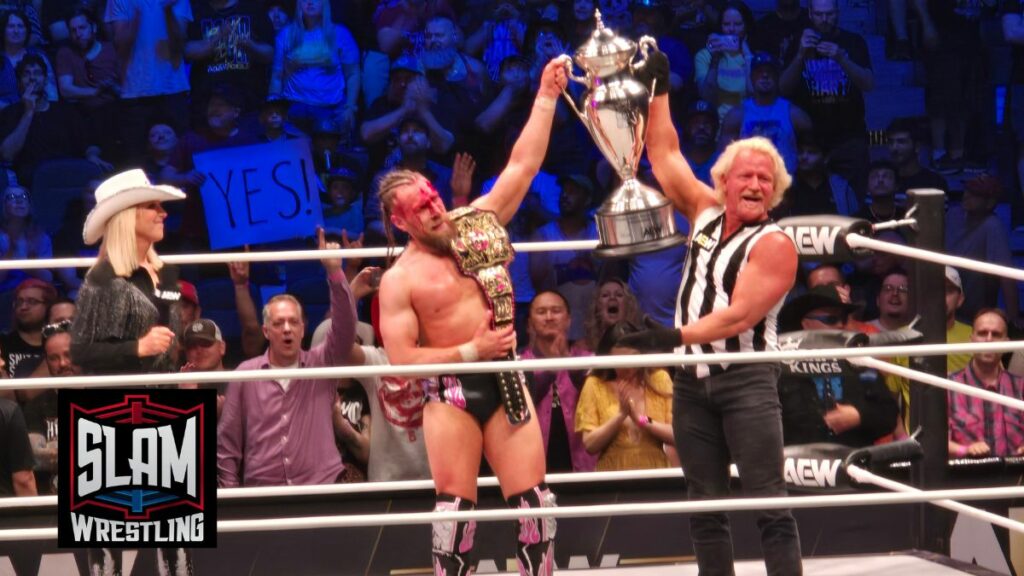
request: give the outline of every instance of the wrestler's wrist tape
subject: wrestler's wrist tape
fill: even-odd
[[[552,97],[546,96],[542,96],[538,95],[535,100],[533,106],[540,109],[544,110],[553,111],[556,106],[556,99]]]
[[[461,345],[457,348],[460,356],[463,362],[474,362],[480,359],[478,350],[474,342],[470,341]]]

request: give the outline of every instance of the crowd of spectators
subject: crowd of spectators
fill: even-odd
[[[308,141],[317,176],[327,237],[351,247],[385,245],[390,239],[374,189],[378,176],[398,166],[430,177],[448,208],[490,190],[528,114],[540,71],[551,57],[571,52],[591,35],[595,7],[620,35],[653,35],[672,65],[670,97],[683,151],[697,176],[707,182],[719,151],[734,139],[757,135],[773,140],[795,180],[774,215],[842,214],[879,222],[903,217],[910,188],[937,188],[948,192],[946,251],[989,262],[1012,264],[1009,222],[998,204],[1018,204],[1024,149],[1007,163],[992,154],[998,129],[1024,143],[1024,27],[1019,3],[889,1],[888,60],[918,60],[925,70],[926,108],[869,131],[866,95],[879,85],[866,37],[841,26],[841,0],[779,0],[765,13],[735,0],[161,0],[82,0],[74,3],[20,2],[4,11],[0,79],[0,252],[5,260],[90,255],[80,233],[102,175],[123,167],[142,167],[152,182],[182,187],[188,198],[170,209],[164,253],[209,250],[201,189],[207,179],[193,163],[193,155],[212,150],[287,140]],[[220,385],[222,485],[404,479],[428,476],[422,437],[422,385],[415,379],[381,377],[349,382],[317,382],[304,408],[283,404],[280,393],[261,397],[259,387],[289,388],[287,381]],[[335,279],[313,264],[183,268],[182,371],[303,363],[387,365],[376,324],[375,291],[383,262],[348,260],[344,267],[362,321],[352,350],[337,349],[330,322]],[[650,322],[672,325],[685,246],[619,261],[601,261],[588,251],[518,254],[512,266],[522,358],[617,353],[616,339]],[[548,449],[548,470],[585,470],[674,465],[668,371],[618,371],[531,373],[529,382]],[[788,443],[826,441],[863,446],[905,433],[909,383],[828,359],[813,376],[789,364],[780,385]],[[597,239],[593,212],[619,180],[567,103],[559,102],[547,157],[510,229],[514,241]],[[788,305],[789,330],[847,329],[871,334],[905,328],[916,317],[905,261],[878,255],[841,266],[806,267]],[[65,338],[82,270],[0,270],[0,306],[10,308],[0,348],[10,378],[76,375]],[[0,400],[0,494],[52,492],[56,435],[54,393],[23,391]],[[1017,283],[964,271],[947,273],[947,319],[950,341],[1008,338],[1021,326]],[[1016,454],[1024,444],[1024,425],[1013,411],[983,412],[969,400],[951,396],[951,455]],[[996,90],[985,71],[982,26],[1000,23],[1013,55],[1005,113],[985,117]],[[996,356],[949,358],[954,379],[1020,394],[1021,382]],[[243,453],[275,434],[287,445],[289,432],[334,436],[329,458],[298,441],[257,456]],[[257,249],[312,245],[312,236]],[[76,190],[53,204],[55,182]],[[644,160],[638,177],[658,186]],[[269,422],[280,411],[301,422]],[[905,243],[898,230],[879,237]],[[261,458],[284,462],[254,468]],[[573,98],[584,89],[570,82]]]

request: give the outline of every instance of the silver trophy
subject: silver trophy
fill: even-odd
[[[639,42],[642,59],[636,63],[637,42],[619,36],[603,25],[599,11],[595,11],[596,28],[589,40],[576,51],[573,60],[586,74],[582,77],[574,75],[570,58],[565,59],[568,78],[587,87],[582,99],[582,106],[578,107],[566,90],[562,93],[588,130],[596,145],[619,175],[622,184],[609,195],[596,214],[600,243],[595,252],[597,256],[607,258],[623,257],[659,250],[683,243],[687,240],[677,232],[671,203],[662,194],[636,179],[637,167],[643,151],[653,87],[649,88],[634,78],[634,71],[644,65],[650,49],[657,47],[654,38],[643,36]]]

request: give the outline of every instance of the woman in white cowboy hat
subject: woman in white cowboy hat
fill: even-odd
[[[78,296],[78,313],[72,326],[72,358],[86,373],[101,374],[163,372],[176,371],[176,334],[180,326],[178,274],[176,267],[164,265],[153,247],[163,239],[166,214],[161,202],[185,199],[185,194],[177,188],[151,184],[141,168],[116,174],[104,181],[95,191],[96,205],[86,218],[83,233],[84,242],[90,245],[102,240],[98,260],[87,274]],[[108,573],[105,568],[119,573],[120,554],[110,554],[90,549],[89,559],[90,567],[99,563],[100,573]],[[189,555],[180,565],[178,551],[160,549],[158,562],[172,566],[170,574],[191,573]]]
[[[136,169],[114,175],[102,183],[95,192],[97,204],[86,218],[82,237],[87,245],[102,240],[98,261],[88,272],[78,298],[78,314],[72,330],[72,356],[86,372],[97,373],[167,371],[174,370],[174,332],[177,323],[179,290],[177,268],[162,265],[153,245],[163,239],[166,214],[161,202],[185,199],[185,194],[176,188],[151,184],[142,170]]]

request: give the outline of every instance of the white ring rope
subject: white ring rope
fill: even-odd
[[[321,379],[360,378],[376,376],[399,376],[412,377],[435,374],[489,373],[511,371],[585,370],[595,368],[633,368],[703,364],[740,364],[828,358],[848,359],[866,356],[923,356],[1024,350],[1024,341],[1003,341],[848,348],[721,353],[717,354],[645,354],[610,356],[593,356],[484,362],[330,367],[309,368],[167,373],[95,376],[55,377],[0,380],[0,389],[116,387],[189,383],[210,383],[234,381],[261,381],[281,379]]]
[[[198,254],[161,255],[161,260],[169,264],[224,264],[234,262],[276,262],[318,260],[329,258],[353,259],[358,258],[382,258],[400,254],[404,248],[398,247],[389,250],[386,246],[362,248],[329,250],[304,250],[245,252],[233,252]],[[96,257],[80,257],[30,260],[0,260],[0,270],[21,269],[77,268],[88,268],[96,262]],[[525,242],[512,244],[516,252],[523,253],[555,251],[593,250],[598,244],[598,240],[581,240],[577,241]]]
[[[915,370],[873,358],[863,357],[848,359],[851,364],[872,368],[895,375],[904,377],[965,395],[977,397],[987,401],[1019,410],[1024,411],[1024,400],[1018,399],[981,388],[967,385],[945,378],[939,377],[928,373]]]
[[[286,486],[273,486],[217,488],[217,501],[277,497],[302,497],[311,496],[391,493],[395,492],[435,490],[433,479],[415,480]],[[682,480],[684,476],[680,467],[669,468],[592,472],[554,473],[545,475],[545,483],[552,485],[571,483],[589,483],[615,481],[677,479]],[[31,497],[0,497],[0,510],[57,506],[57,496],[35,496]],[[499,482],[495,476],[478,478],[478,487],[499,487]],[[732,469],[732,475],[738,478],[738,473]]]
[[[995,275],[1024,282],[1024,271],[1016,268],[988,263],[957,256],[951,256],[946,254],[874,239],[855,233],[846,235],[846,242],[850,248],[866,248],[879,252],[883,252],[950,266],[957,268]]]
[[[888,230],[910,226],[916,226],[918,221],[914,218],[905,218],[903,219],[893,220],[872,224],[872,230],[877,232],[878,231]]]
[[[986,522],[1020,533],[1024,533],[1024,523],[974,507],[966,505],[951,499],[941,499],[930,502],[931,504],[973,517]],[[861,483],[870,484],[900,493],[920,493],[924,491],[914,487],[879,476],[855,465],[850,465],[846,467],[847,474],[854,480]]]
[[[454,512],[393,513],[218,521],[216,530],[220,533],[388,526],[418,524],[446,521],[505,521],[523,518],[582,518],[629,515],[689,514],[697,513],[746,511],[787,508],[792,509],[831,507],[909,504],[925,503],[937,500],[986,500],[1024,498],[1024,486],[1003,487],[923,491],[910,493],[896,492],[873,494],[824,495],[789,497],[777,497],[611,504],[541,508],[507,509],[484,509]],[[57,528],[0,529],[0,542],[48,539],[56,539]]]

